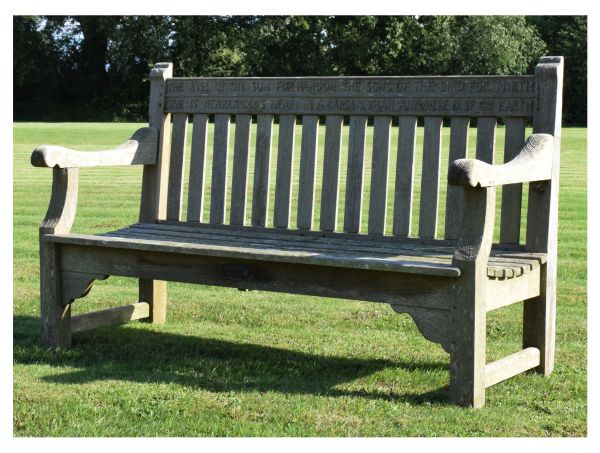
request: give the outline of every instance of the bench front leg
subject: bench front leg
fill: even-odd
[[[145,279],[139,279],[139,301],[149,303],[149,317],[141,321],[160,325],[166,323],[167,305],[167,282],[165,281]]]
[[[485,403],[486,335],[486,312],[485,287],[487,280],[487,265],[492,243],[495,208],[495,188],[465,188],[464,192],[465,206],[459,242],[453,256],[453,264],[461,269],[461,276],[457,279],[451,304],[450,319],[450,397],[453,402],[462,406],[482,407]]]

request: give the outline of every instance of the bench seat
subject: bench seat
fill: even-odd
[[[290,231],[286,234],[276,234],[244,228],[219,228],[215,226],[175,222],[154,223],[138,223],[116,231],[96,235],[88,234],[62,234],[47,236],[47,240],[66,244],[200,255],[236,259],[255,259],[267,261],[410,273],[452,277],[460,277],[460,269],[452,265],[452,255],[455,247],[451,241],[400,241],[387,237],[375,238],[369,237],[359,240],[334,233],[327,234],[310,232],[300,233]],[[496,247],[492,249],[487,270],[488,278],[511,278],[523,275],[545,263],[546,255],[541,253],[532,253]]]

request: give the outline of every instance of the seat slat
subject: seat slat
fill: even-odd
[[[507,243],[518,244],[520,239],[521,214],[522,202],[522,184],[511,184],[502,187],[502,198],[500,226],[500,243]],[[526,120],[523,118],[506,118],[504,158],[504,162],[510,161],[520,152],[525,140],[525,132]]]
[[[370,195],[368,223],[368,234],[382,235],[385,233],[388,189],[389,155],[390,137],[391,117],[383,116],[376,116],[374,119],[374,131],[371,174]]]
[[[296,119],[295,115],[281,115],[279,119],[279,127],[278,150],[275,197],[274,216],[274,226],[278,228],[289,228],[292,193],[292,180],[294,159],[295,133]]]
[[[192,141],[190,163],[190,171],[188,191],[187,221],[203,221],[204,199],[205,169],[207,142],[207,133],[208,115],[204,114],[193,114],[193,124]]]
[[[477,126],[476,157],[478,159],[490,164],[494,164],[495,146],[495,142],[497,119],[494,117],[482,117],[478,119]]]
[[[445,233],[444,237],[447,239],[457,239],[459,236],[463,210],[463,188],[449,185],[447,187],[446,205],[445,226]],[[455,160],[467,157],[469,127],[470,119],[465,117],[452,117],[451,122],[450,144],[449,155],[449,164]]]
[[[366,142],[366,136],[367,116],[350,116],[350,122],[349,141],[347,171],[345,201],[344,226],[344,231],[351,233],[359,233],[361,225],[362,203],[362,198],[364,171],[364,154]]]
[[[320,220],[320,231],[335,231],[337,223],[338,199],[339,193],[340,155],[342,144],[342,138],[343,116],[337,115],[327,115],[326,120],[325,147],[324,154],[322,186]]]
[[[316,163],[318,140],[318,133],[319,117],[316,115],[304,115],[302,118],[302,132],[301,153],[299,183],[297,220],[297,228],[307,230],[312,229],[313,223],[314,199],[314,193],[316,177]]]
[[[232,176],[231,205],[230,212],[230,223],[233,225],[244,225],[246,217],[247,197],[248,159],[249,154],[251,126],[252,116],[245,114],[236,114],[234,153]]]
[[[185,161],[185,152],[187,132],[188,114],[175,114],[173,117],[173,123],[172,142],[169,171],[169,181],[167,199],[167,219],[172,220],[180,220],[181,213],[183,186],[183,177]]]
[[[412,203],[413,193],[414,155],[416,143],[416,133],[417,117],[413,116],[399,116],[399,131],[395,186],[393,234],[402,237],[409,237],[411,230]]]
[[[229,145],[229,134],[230,116],[222,114],[215,115],[214,135],[213,158],[211,186],[211,195],[210,218],[211,223],[221,224],[225,222],[225,213],[227,190],[226,191],[227,171],[227,165]]]
[[[424,135],[421,189],[420,207],[419,216],[419,237],[428,238],[435,238],[437,229],[438,213],[439,171],[440,165],[442,136],[441,136],[443,120],[441,117],[425,117],[424,124],[425,128]]]
[[[270,170],[272,139],[272,127],[274,119],[273,115],[267,114],[262,114],[257,116],[257,131],[253,189],[252,210],[252,225],[266,226],[268,219],[269,188],[270,182]]]

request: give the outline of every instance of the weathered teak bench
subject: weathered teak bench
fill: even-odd
[[[546,375],[553,369],[559,160],[563,57],[543,57],[532,76],[222,78],[173,78],[171,63],[158,63],[150,73],[150,127],[139,130],[127,143],[109,151],[79,152],[49,145],[33,151],[32,165],[53,168],[53,187],[49,209],[40,230],[42,340],[49,346],[69,346],[72,333],[108,324],[140,319],[162,324],[166,317],[166,280],[380,302],[412,316],[424,336],[450,352],[450,398],[460,405],[483,406],[485,388],[531,368]],[[76,211],[79,167],[144,164],[139,223],[99,235],[69,233]],[[524,300],[523,349],[498,361],[486,364],[486,312]],[[87,294],[93,281],[112,275],[139,278],[139,302],[132,305],[71,317],[70,303]],[[449,167],[443,239],[438,237],[439,188],[443,118],[450,119]],[[412,203],[418,117],[425,118],[417,232],[411,235]],[[191,115],[193,127],[186,212],[182,212],[186,134]],[[505,122],[504,164],[493,165],[498,118]],[[325,119],[321,191],[317,192],[318,125]],[[502,186],[499,244],[493,244],[496,186]],[[521,202],[523,182],[529,182],[526,233],[521,241]],[[476,159],[467,159],[469,126],[477,121]],[[373,118],[372,160],[366,141],[368,119]],[[203,206],[205,188],[210,174],[210,210]],[[300,141],[299,171],[295,170],[294,141]],[[393,208],[391,228],[385,229],[388,204]],[[230,138],[233,142],[232,175],[228,175]],[[533,121],[533,134],[525,140],[526,122]],[[398,134],[398,147],[390,150],[391,133]],[[388,202],[388,183],[393,184],[393,204]],[[389,161],[397,160],[392,176],[388,176]],[[315,193],[320,193],[320,209],[315,209]],[[368,186],[368,212],[362,212]],[[342,125],[349,116],[348,139]],[[214,114],[213,140],[208,124]],[[278,136],[276,151],[272,145],[273,135]],[[371,167],[370,182],[363,175]],[[276,169],[270,164],[276,153]]]

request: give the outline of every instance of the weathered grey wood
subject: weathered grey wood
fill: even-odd
[[[391,117],[383,116],[376,116],[374,119],[374,127],[370,195],[368,226],[368,234],[383,235],[385,232],[387,204],[389,159]]]
[[[477,125],[476,157],[476,159],[489,164],[494,164],[495,148],[495,138],[497,121],[496,117],[481,117],[483,118],[478,118]]]
[[[256,150],[254,170],[252,209],[251,221],[252,225],[266,226],[268,221],[269,192],[270,182],[270,169],[271,155],[273,115],[257,115],[257,127]]]
[[[398,149],[396,167],[395,190],[393,232],[394,235],[402,237],[409,237],[411,230],[412,207],[413,189],[414,161],[414,154],[416,142],[416,133],[417,117],[411,116],[401,116],[399,119],[399,128]]]
[[[368,115],[455,116],[472,116],[531,117],[533,110],[534,81],[532,76],[437,76],[433,77],[326,77],[228,78],[177,78],[168,81],[166,107],[169,112],[202,113],[226,113],[287,114],[291,112],[301,115],[309,114]]]
[[[204,201],[205,171],[207,143],[208,134],[207,133],[208,115],[204,114],[195,114],[193,117],[193,126],[190,165],[190,170],[188,192],[187,215],[187,221],[203,221]]]
[[[297,226],[299,229],[308,230],[312,229],[313,223],[314,199],[314,195],[316,176],[316,164],[318,140],[318,133],[319,117],[316,115],[304,115],[302,118],[302,132],[301,153],[299,183],[297,220]]]
[[[149,317],[149,304],[144,302],[141,302],[128,305],[116,307],[75,316],[71,317],[71,327],[73,333],[84,331],[106,326],[126,323],[130,321],[141,319]]]
[[[39,229],[40,237],[45,234],[51,234],[68,233],[72,226],[75,218],[77,206],[78,192],[79,170],[76,168],[52,168],[53,176],[51,197],[45,217]]]
[[[551,374],[554,366],[555,340],[557,249],[559,180],[563,69],[564,63],[562,57],[542,57],[535,70],[536,89],[535,112],[533,122],[533,133],[551,134],[554,138],[551,181],[534,184],[530,183],[529,190],[526,241],[527,251],[543,252],[547,253],[547,263],[542,269],[540,296],[524,303],[523,347],[537,347],[540,351],[540,365],[536,370],[545,375]]]
[[[485,386],[488,387],[528,370],[537,367],[540,363],[540,352],[538,348],[530,347],[510,355],[491,363],[487,364],[485,368]]]
[[[145,165],[143,173],[139,221],[144,222],[153,222],[166,217],[166,208],[168,181],[168,167],[170,158],[171,114],[165,112],[165,93],[166,81],[172,77],[173,69],[172,63],[157,63],[149,74],[150,84],[149,115],[149,126],[158,129],[158,141],[156,163],[152,165]],[[146,301],[160,313],[166,313],[167,293],[167,286],[166,282],[139,279],[139,301]]]
[[[459,243],[453,257],[453,264],[461,269],[461,276],[455,287],[450,309],[450,321],[452,328],[450,363],[450,395],[453,402],[465,406],[482,407],[485,402],[486,327],[486,286],[487,278],[486,271],[488,259],[491,250],[495,210],[495,188],[466,188],[464,194],[465,211],[470,213],[463,221]]]
[[[342,144],[342,138],[343,116],[337,115],[327,115],[326,120],[325,145],[324,153],[320,219],[320,231],[335,231],[337,224],[338,201],[339,191],[340,161],[340,155]]]
[[[167,219],[172,220],[180,220],[181,216],[183,189],[183,180],[185,161],[185,153],[187,133],[188,114],[175,114],[173,117],[173,132],[169,171],[169,182],[167,200]]]
[[[487,280],[486,287],[486,311],[490,311],[532,298],[538,296],[540,292],[540,268],[539,266],[522,275],[518,278],[504,279],[493,278]]]
[[[344,224],[344,232],[355,233],[360,232],[361,224],[363,186],[364,170],[364,156],[366,141],[366,136],[367,116],[351,116],[349,127],[349,140],[347,170],[345,201]]]
[[[168,180],[168,169],[170,154],[171,122],[171,113],[165,113],[165,85],[167,80],[172,77],[173,69],[172,63],[157,63],[150,72],[149,127],[158,129],[158,141],[156,161],[154,165],[145,165],[143,171],[142,188],[139,220],[148,222],[166,218],[166,207]]]
[[[438,309],[418,307],[394,304],[390,304],[393,310],[399,313],[408,313],[414,321],[422,335],[430,341],[438,343],[443,347],[445,351],[450,352],[450,337],[449,312],[445,309]]]
[[[419,237],[435,238],[437,229],[438,213],[439,172],[441,157],[442,132],[443,118],[439,117],[425,117],[424,124],[425,129],[424,136],[421,188],[421,193],[419,217]]]
[[[520,240],[522,189],[522,184],[518,184],[505,185],[502,190],[501,218],[500,225],[500,242],[518,244]],[[525,134],[526,120],[523,118],[507,118],[505,121],[505,134],[504,163],[508,163],[516,157],[523,147],[525,139]]]
[[[448,184],[446,199],[445,228],[444,238],[448,239],[457,239],[459,236],[463,210],[463,189]],[[470,122],[469,118],[463,117],[452,117],[451,122],[449,161],[450,164],[458,159],[462,159],[467,158],[469,126]]]
[[[115,166],[124,165],[148,165],[156,163],[158,131],[155,127],[146,127],[136,131],[128,141],[110,150],[98,151],[78,151],[58,146],[44,145],[35,149],[31,156],[31,162],[33,166],[40,167],[78,168],[85,167]]]
[[[547,134],[532,134],[527,140],[520,153],[508,163],[500,165],[491,165],[478,159],[458,159],[450,165],[448,176],[448,184],[475,187],[487,187],[522,182],[547,180],[551,178],[552,166],[552,154],[554,147],[554,138]]]
[[[296,119],[295,115],[281,115],[279,119],[279,126],[278,149],[276,183],[274,213],[274,226],[277,228],[288,228],[290,220],[292,193],[292,180],[294,159],[295,133]]]
[[[252,119],[251,115],[243,114],[236,115],[234,155],[232,182],[231,207],[230,216],[230,223],[234,225],[244,225],[246,217],[247,198],[248,159],[250,148],[250,127]]]
[[[225,222],[225,214],[227,191],[226,182],[227,184],[227,166],[229,146],[229,135],[230,115],[215,115],[213,157],[211,189],[210,223],[215,223],[220,224]]]
[[[239,259],[233,262],[248,268],[248,278],[231,278],[223,275],[223,265],[232,263],[231,258],[214,257],[199,255],[188,255],[177,253],[162,253],[121,249],[110,250],[100,247],[85,247],[63,244],[61,250],[65,271],[83,265],[91,271],[119,276],[166,280],[179,282],[205,284],[237,288],[260,290],[378,302],[439,309],[446,309],[448,305],[447,295],[455,279],[430,275],[406,274],[372,270],[306,265],[302,264]],[[140,260],[144,262],[143,266],[139,265]]]

